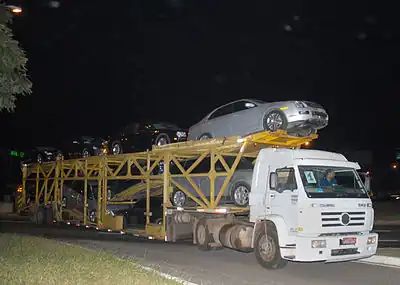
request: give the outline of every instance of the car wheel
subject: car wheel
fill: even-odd
[[[37,157],[37,163],[42,163],[43,159],[41,154],[38,154]]]
[[[123,152],[122,146],[120,142],[118,141],[112,143],[112,147],[111,151],[113,155],[115,155],[122,154]]]
[[[171,202],[173,206],[178,207],[182,207],[186,204],[187,198],[186,194],[182,191],[177,189],[175,189],[172,194],[171,197]]]
[[[202,134],[199,138],[199,140],[204,140],[211,139],[212,138],[210,134]]]
[[[249,201],[250,189],[249,185],[246,184],[248,183],[237,183],[233,188],[231,193],[231,197],[235,204],[236,205],[241,207],[245,207],[248,206]]]
[[[85,158],[89,157],[90,155],[90,153],[88,149],[86,148],[85,147],[82,151],[82,157]]]
[[[89,218],[88,216],[90,222],[92,223],[96,223],[97,221],[97,212],[95,210],[91,210],[93,211],[90,211],[89,216]]]
[[[166,145],[170,143],[170,139],[168,135],[166,134],[159,134],[155,140],[155,145],[159,146]]]
[[[275,110],[269,113],[264,117],[263,122],[264,129],[268,131],[286,130],[287,126],[287,120],[285,116],[282,112]]]

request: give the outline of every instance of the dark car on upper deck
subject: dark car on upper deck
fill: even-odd
[[[176,125],[176,124],[165,122],[131,122],[124,127],[119,132],[111,137],[110,153],[115,155],[125,153],[145,151],[149,148],[151,150],[153,145],[164,145],[176,142],[181,142],[186,141],[188,134],[187,130]]]

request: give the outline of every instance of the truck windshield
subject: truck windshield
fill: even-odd
[[[300,176],[306,192],[309,198],[367,198],[369,197],[359,176],[355,170],[351,168],[339,167],[311,166],[299,166]]]

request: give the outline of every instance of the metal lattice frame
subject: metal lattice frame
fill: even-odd
[[[78,180],[84,180],[84,213],[79,217],[85,225],[88,224],[87,210],[88,194],[88,182],[96,180],[98,184],[97,227],[105,228],[106,204],[135,203],[128,200],[136,193],[146,190],[146,229],[150,227],[152,232],[160,230],[150,226],[150,195],[163,195],[164,212],[172,206],[169,198],[174,187],[182,191],[198,205],[194,208],[209,209],[217,209],[231,179],[242,157],[249,157],[256,158],[260,150],[267,147],[299,148],[305,143],[317,138],[317,134],[307,137],[297,137],[289,136],[283,131],[276,132],[262,132],[243,137],[220,138],[200,141],[191,141],[160,146],[153,146],[152,151],[108,156],[98,156],[79,159],[65,160],[61,159],[54,162],[26,165],[22,167],[23,179],[23,200],[26,204],[27,192],[27,183],[35,182],[35,206],[52,204],[57,220],[63,220],[63,209],[61,205],[62,191],[65,181]],[[141,182],[114,196],[111,200],[107,202],[107,183],[112,180],[140,180]],[[210,198],[205,196],[192,179],[197,176],[209,177],[210,185]],[[192,173],[196,168],[206,157],[210,157],[210,171],[206,173]],[[199,197],[193,195],[175,180],[179,177],[185,177]],[[224,183],[216,196],[215,179],[219,176],[226,176]],[[161,161],[165,167],[162,175],[154,175],[153,172]],[[195,159],[194,163],[186,170],[182,165],[183,161],[188,159]],[[171,174],[169,168],[172,161],[180,171],[180,174]],[[218,161],[222,164],[225,172],[215,172],[215,166]],[[235,157],[234,162],[230,167],[224,157]],[[245,211],[246,209],[232,207],[230,211]],[[160,232],[164,233],[165,221]],[[153,188],[158,191],[150,192]],[[74,216],[80,216],[76,212]]]

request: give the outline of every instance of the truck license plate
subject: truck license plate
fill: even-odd
[[[340,240],[340,244],[343,245],[355,245],[357,240],[357,238],[353,237],[349,237],[351,238],[344,238]]]

